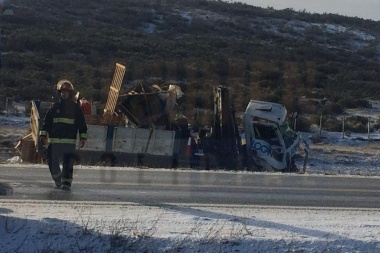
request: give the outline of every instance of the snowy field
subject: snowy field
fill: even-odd
[[[248,206],[231,206],[182,205],[166,203],[152,206],[133,203],[72,202],[54,201],[15,201],[6,196],[0,196],[0,252],[160,252],[305,252],[364,252],[373,253],[380,252],[380,210],[376,209],[311,208]],[[302,133],[311,148],[306,174],[380,177],[379,161],[379,133],[346,136],[344,139],[341,133],[318,132]],[[0,125],[0,140],[2,144],[16,141],[26,134],[27,121],[23,118],[18,121],[13,119]],[[3,163],[12,163],[14,167],[20,162],[19,158],[8,154],[3,154]],[[57,194],[71,194],[54,188]],[[1,178],[1,163],[0,166],[0,182],[4,182]],[[301,159],[297,165],[302,168]]]
[[[309,144],[310,152],[306,171],[310,174],[343,175],[380,176],[380,135],[379,131],[368,134],[352,134],[343,138],[342,133],[321,131],[322,132],[317,131],[309,133],[302,133],[303,136]],[[297,162],[297,167],[302,168],[303,160],[299,159]]]
[[[159,206],[145,206],[132,203],[83,203],[40,201],[8,201],[2,197],[0,212],[0,247],[3,252],[187,252],[288,252],[364,252],[373,253],[380,252],[380,210],[298,208],[251,206],[204,206],[163,204]]]
[[[340,132],[335,132],[319,131],[318,126],[313,126],[311,132],[301,134],[310,146],[310,158],[307,167],[308,173],[353,175],[372,176],[380,176],[380,130],[368,133],[352,133],[348,135],[344,135]],[[345,116],[356,116],[369,117],[371,124],[375,123],[379,118],[380,114],[380,101],[370,101],[372,109],[348,109]],[[297,167],[302,167],[299,163]]]

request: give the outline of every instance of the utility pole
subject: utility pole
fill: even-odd
[[[2,32],[0,27],[0,70],[2,67],[2,42],[1,37],[2,39]]]
[[[11,106],[10,105],[12,102],[12,98],[8,97],[6,97],[6,116],[8,119],[9,113],[9,111]]]
[[[1,27],[0,30],[0,70],[2,67],[2,45],[1,40],[2,34]],[[3,15],[5,0],[0,0],[0,15]]]

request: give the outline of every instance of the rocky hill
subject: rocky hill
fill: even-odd
[[[170,83],[179,84],[187,96],[181,103],[181,109],[188,115],[192,115],[196,107],[210,108],[212,87],[216,85],[227,85],[233,89],[237,110],[243,110],[251,98],[284,103],[290,112],[294,110],[317,113],[329,106],[327,113],[333,113],[364,99],[380,99],[380,93],[380,22],[329,14],[321,15],[294,11],[290,9],[279,11],[264,9],[243,4],[203,0],[131,0],[127,1],[119,0],[66,1],[50,0],[31,1],[25,0],[6,1],[5,10],[12,10],[11,14],[0,16],[1,39],[0,98],[0,107],[4,107],[5,97],[23,100],[38,99],[46,100],[55,95],[54,84],[61,78],[70,79],[82,93],[91,100],[104,102],[107,97],[109,83],[112,78],[115,64],[120,63],[127,67],[123,87],[127,88],[137,82],[154,83],[164,86]]]

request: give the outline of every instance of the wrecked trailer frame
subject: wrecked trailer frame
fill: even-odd
[[[115,73],[111,84],[108,99],[102,116],[96,115],[90,115],[86,118],[88,129],[88,140],[84,148],[79,149],[79,140],[77,144],[77,151],[82,164],[97,164],[125,166],[139,166],[173,168],[181,167],[204,168],[223,168],[236,170],[243,169],[294,170],[294,156],[300,142],[300,137],[296,132],[292,139],[289,143],[281,129],[286,121],[286,109],[281,105],[273,103],[251,100],[245,112],[244,121],[245,137],[238,129],[236,122],[235,112],[228,87],[220,86],[214,88],[213,121],[208,129],[200,127],[197,134],[192,133],[188,121],[185,117],[174,119],[176,100],[184,94],[177,85],[171,85],[165,90],[155,85],[150,86],[139,84],[123,95],[119,95],[122,81],[125,71],[125,67],[117,63]],[[39,154],[44,155],[39,141],[38,134],[41,119],[37,104],[33,103],[31,121],[32,139]],[[272,143],[271,138],[264,138],[265,132],[268,128],[278,138],[277,143]],[[262,132],[260,136],[254,132],[254,126]]]
[[[187,119],[183,117],[172,119],[176,116],[175,101],[184,94],[177,85],[170,85],[166,90],[154,85],[150,86],[142,84],[137,84],[124,94],[120,96],[116,107],[125,117],[128,127],[114,126],[107,126],[106,131],[99,127],[97,133],[92,133],[95,127],[89,125],[89,144],[83,149],[79,151],[85,157],[84,151],[89,150],[92,137],[95,141],[101,139],[98,144],[94,145],[95,150],[104,152],[102,160],[107,160],[112,164],[135,165],[153,167],[167,167],[171,168],[180,167],[203,168],[207,169],[214,168],[240,169],[239,152],[240,137],[235,119],[235,113],[231,101],[229,89],[223,86],[214,87],[214,97],[213,120],[210,135],[206,136],[203,128],[196,129],[197,133],[190,129]],[[154,162],[155,159],[162,162]]]
[[[172,100],[177,98],[177,95],[181,95],[180,91],[176,87],[171,85],[166,92],[157,86],[151,87],[142,84],[138,84],[124,95],[119,95],[119,90],[111,96],[111,92],[110,93],[108,100],[115,101],[110,108],[105,108],[103,118],[108,119],[108,123],[104,126],[88,125],[88,140],[86,146],[78,151],[82,159],[90,163],[94,156],[93,154],[97,152],[102,164],[125,166],[170,167],[168,168],[177,167],[177,155],[180,144],[175,131],[166,128],[166,120],[171,110]],[[113,121],[114,118],[119,118],[118,122]],[[110,87],[112,91],[117,89]]]

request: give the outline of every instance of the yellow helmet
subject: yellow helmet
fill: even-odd
[[[56,87],[56,89],[59,91],[64,91],[62,90],[70,91],[74,91],[74,87],[72,83],[69,81],[65,79],[60,80],[57,84]]]

